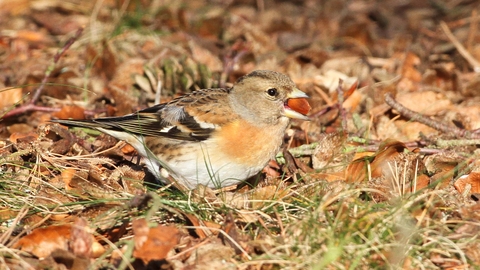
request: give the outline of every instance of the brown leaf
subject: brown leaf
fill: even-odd
[[[184,216],[191,222],[192,226],[197,227],[194,229],[197,236],[201,239],[203,239],[210,235],[215,234],[217,234],[217,230],[214,230],[213,232],[209,230],[209,228],[218,229],[221,227],[219,224],[212,222],[205,221],[201,220],[193,214],[183,213]]]
[[[223,67],[223,65],[221,61],[218,57],[218,56],[214,54],[210,51],[196,43],[195,41],[190,41],[189,44],[190,49],[192,52],[193,59],[199,63],[203,63],[203,64],[207,65],[212,72],[221,71]]]
[[[90,45],[86,46],[86,53],[87,61],[92,65],[93,69],[92,74],[99,74],[105,76],[109,81],[113,78],[120,64],[119,63],[117,55],[113,52],[111,47],[109,43],[104,40],[102,43],[102,48],[98,49]],[[124,78],[130,79],[128,75]]]
[[[70,250],[77,256],[87,258],[91,258],[92,254],[92,245],[94,241],[91,231],[85,219],[81,218],[78,218],[72,226],[70,238],[69,245]]]
[[[74,119],[78,120],[85,119],[84,108],[78,106],[72,105],[68,105],[63,107],[60,111],[53,113],[52,116],[61,119]]]
[[[17,133],[23,133],[34,132],[34,130],[30,125],[23,123],[16,123],[18,124],[13,124],[8,126],[7,129],[10,134]]]
[[[397,102],[401,103],[404,106],[409,109],[422,114],[430,116],[436,115],[452,108],[452,102],[448,98],[448,97],[435,91],[424,91],[420,92],[406,92],[398,93],[396,97]]]
[[[363,158],[361,159],[357,159],[351,162],[347,168],[346,173],[346,182],[349,183],[358,182],[362,182],[366,180],[368,175],[368,167],[367,167],[370,162],[371,158]]]
[[[13,248],[17,248],[27,252],[29,252],[40,258],[44,258],[49,256],[54,250],[59,249],[68,250],[68,242],[70,238],[71,232],[71,225],[62,225],[60,226],[52,226],[44,228],[38,228],[34,230],[30,234],[23,237],[16,243],[13,246]]]
[[[53,133],[57,135],[62,139],[60,139],[52,144],[50,148],[50,152],[62,155],[66,154],[71,148],[75,142],[73,135],[65,128],[64,127],[57,124],[53,124],[55,125],[49,125],[47,130],[46,128],[46,133]]]
[[[74,16],[66,15],[56,12],[50,11],[42,11],[32,12],[31,15],[34,21],[46,28],[49,32],[55,35],[61,35],[70,33],[76,31],[84,25],[88,23],[88,17],[78,15]]]
[[[37,133],[32,131],[33,132],[24,133],[20,133],[16,132],[11,134],[9,138],[10,141],[14,143],[24,142],[29,143],[34,141],[38,138],[38,134]]]
[[[124,144],[126,145],[121,148],[121,152],[126,155],[133,155],[135,153],[135,149],[129,144]]]
[[[61,172],[61,180],[63,181],[66,190],[71,190],[72,188],[70,185],[74,176],[76,172],[76,170],[72,168],[68,168]]]
[[[10,13],[13,15],[17,15],[24,14],[30,12],[30,5],[32,4],[31,1],[27,0],[17,0],[15,1],[4,1],[0,2],[0,10],[2,10],[2,12]]]
[[[270,203],[271,200],[280,200],[287,195],[288,195],[289,189],[282,188],[281,186],[273,185],[268,185],[270,186],[258,187],[256,188],[250,193],[249,200],[251,200],[252,206],[252,208],[257,209],[263,206],[267,203]]]
[[[393,140],[386,140],[379,146],[379,150],[372,156],[355,160],[348,166],[346,174],[347,178],[347,182],[355,182],[364,181],[368,179],[380,179],[381,187],[401,193],[414,191],[419,187],[424,187],[428,185],[429,179],[422,175],[421,171],[424,167],[423,163],[419,160],[416,153],[412,152],[406,152],[407,148],[405,144],[401,142]],[[405,178],[405,182],[401,181]]]
[[[201,226],[200,221],[196,216],[192,214],[184,213],[184,216],[188,218],[188,220],[193,224],[191,225],[195,227],[199,227]],[[198,236],[200,239],[204,239],[207,236],[204,231],[198,228],[195,228],[195,232]]]
[[[262,170],[262,172],[266,174],[267,177],[279,177],[280,175],[280,173],[276,170],[280,169],[280,168],[277,162],[273,160],[270,160],[268,164]]]
[[[115,108],[116,109],[115,114],[120,115],[124,115],[130,113],[137,108],[138,102],[138,98],[136,93],[132,93],[133,89],[131,86],[135,83],[135,75],[137,74],[141,75],[143,72],[145,61],[141,59],[134,58],[120,63],[115,68],[115,72],[113,76],[108,85],[108,91],[111,95],[114,100],[116,105]],[[112,112],[111,108],[108,113]]]
[[[26,41],[29,43],[42,43],[50,40],[49,36],[45,35],[45,32],[26,30],[18,30],[20,31],[16,32],[16,37],[17,39],[21,39]]]
[[[430,176],[429,178],[426,174],[422,174],[418,176],[416,182],[416,189],[414,190],[419,190],[425,188],[427,188],[431,181]]]
[[[314,179],[322,179],[328,181],[326,182],[343,181],[345,180],[345,170],[344,172],[330,173],[316,173],[310,174],[308,175]],[[352,176],[352,179],[356,177],[354,176]]]
[[[0,108],[4,109],[9,107],[17,103],[21,102],[22,98],[22,88],[12,88],[8,89],[8,88],[5,90],[1,90],[0,93]]]
[[[463,194],[468,184],[470,189],[469,194],[478,193],[480,193],[480,172],[471,172],[471,173],[465,176],[460,177],[454,184],[455,189],[459,192]]]
[[[405,55],[401,55],[405,58],[403,63],[402,72],[403,77],[408,79],[414,82],[420,82],[422,78],[422,77],[421,73],[417,70],[417,67],[421,62],[420,58],[412,52],[409,52]]]
[[[132,225],[134,234],[135,248],[133,256],[146,262],[153,260],[162,260],[166,258],[168,253],[179,243],[179,232],[177,228],[173,226],[168,226],[160,225],[156,227],[149,228],[145,219],[134,220]]]
[[[348,145],[347,138],[343,133],[339,132],[335,132],[320,136],[317,141],[318,144],[313,151],[312,160],[313,169],[319,170],[320,169],[325,173],[335,173],[344,170],[345,166],[353,159],[351,153],[347,153],[345,150],[346,145]]]
[[[401,119],[394,121],[395,126],[396,126],[398,131],[405,135],[406,139],[410,141],[414,141],[418,139],[419,135],[419,134],[423,134],[423,136],[433,136],[438,133],[438,131],[424,124],[417,122],[413,121],[399,120]]]
[[[355,82],[350,88],[345,94],[344,92],[345,100],[343,104],[343,107],[349,111],[356,111],[357,109],[362,103],[365,96],[358,91],[355,91],[358,84],[358,82]]]
[[[222,227],[223,231],[230,237],[227,237],[223,234],[219,234],[219,238],[227,245],[231,247],[235,250],[236,254],[242,254],[243,252],[240,247],[244,249],[244,250],[248,248],[247,243],[248,238],[246,235],[242,234],[240,230],[236,226],[234,217],[233,217],[232,213],[228,213],[225,219],[225,221]]]
[[[185,263],[188,267],[185,269],[225,269],[228,264],[225,263],[232,259],[235,254],[233,249],[220,243],[209,243],[202,245],[193,252],[191,256],[187,259]],[[235,268],[235,266],[232,267]]]

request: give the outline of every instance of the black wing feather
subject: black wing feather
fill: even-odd
[[[115,131],[124,131],[133,134],[147,137],[151,136],[153,137],[158,136],[181,140],[192,141],[202,141],[208,139],[210,135],[214,130],[213,128],[202,128],[198,122],[181,107],[177,107],[178,100],[173,100],[172,102],[156,105],[125,116],[115,117],[108,117],[85,120],[68,120],[64,119],[52,120],[50,121],[58,123],[68,126],[96,129],[100,128]],[[171,106],[175,106],[175,110],[179,110],[179,116],[175,123],[167,122],[163,116],[164,110]]]

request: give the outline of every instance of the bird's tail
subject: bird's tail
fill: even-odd
[[[112,128],[112,126],[108,124],[108,122],[99,121],[91,120],[78,120],[58,119],[53,119],[49,121],[53,123],[57,123],[70,127],[78,127],[94,129],[102,128],[107,129]]]

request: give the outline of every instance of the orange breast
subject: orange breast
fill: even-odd
[[[251,166],[262,166],[268,162],[274,156],[281,146],[286,123],[279,126],[274,126],[267,128],[262,128],[254,126],[243,120],[237,120],[222,127],[220,131],[218,131],[220,134],[218,142],[219,148],[224,154],[237,162]]]

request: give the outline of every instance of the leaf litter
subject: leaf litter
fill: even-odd
[[[373,1],[225,1],[43,1],[16,0],[0,2],[0,95],[2,114],[0,125],[0,264],[8,269],[213,269],[310,269],[381,268],[466,269],[480,267],[478,202],[480,194],[478,155],[480,117],[478,96],[480,47],[478,4],[474,1],[437,2]],[[231,85],[237,78],[255,69],[270,69],[286,73],[310,96],[311,122],[293,122],[285,136],[285,148],[263,172],[242,185],[215,190],[203,187],[188,192],[157,184],[146,174],[135,151],[129,145],[97,132],[82,129],[68,130],[48,122],[52,118],[85,118],[126,114],[198,89]]]

